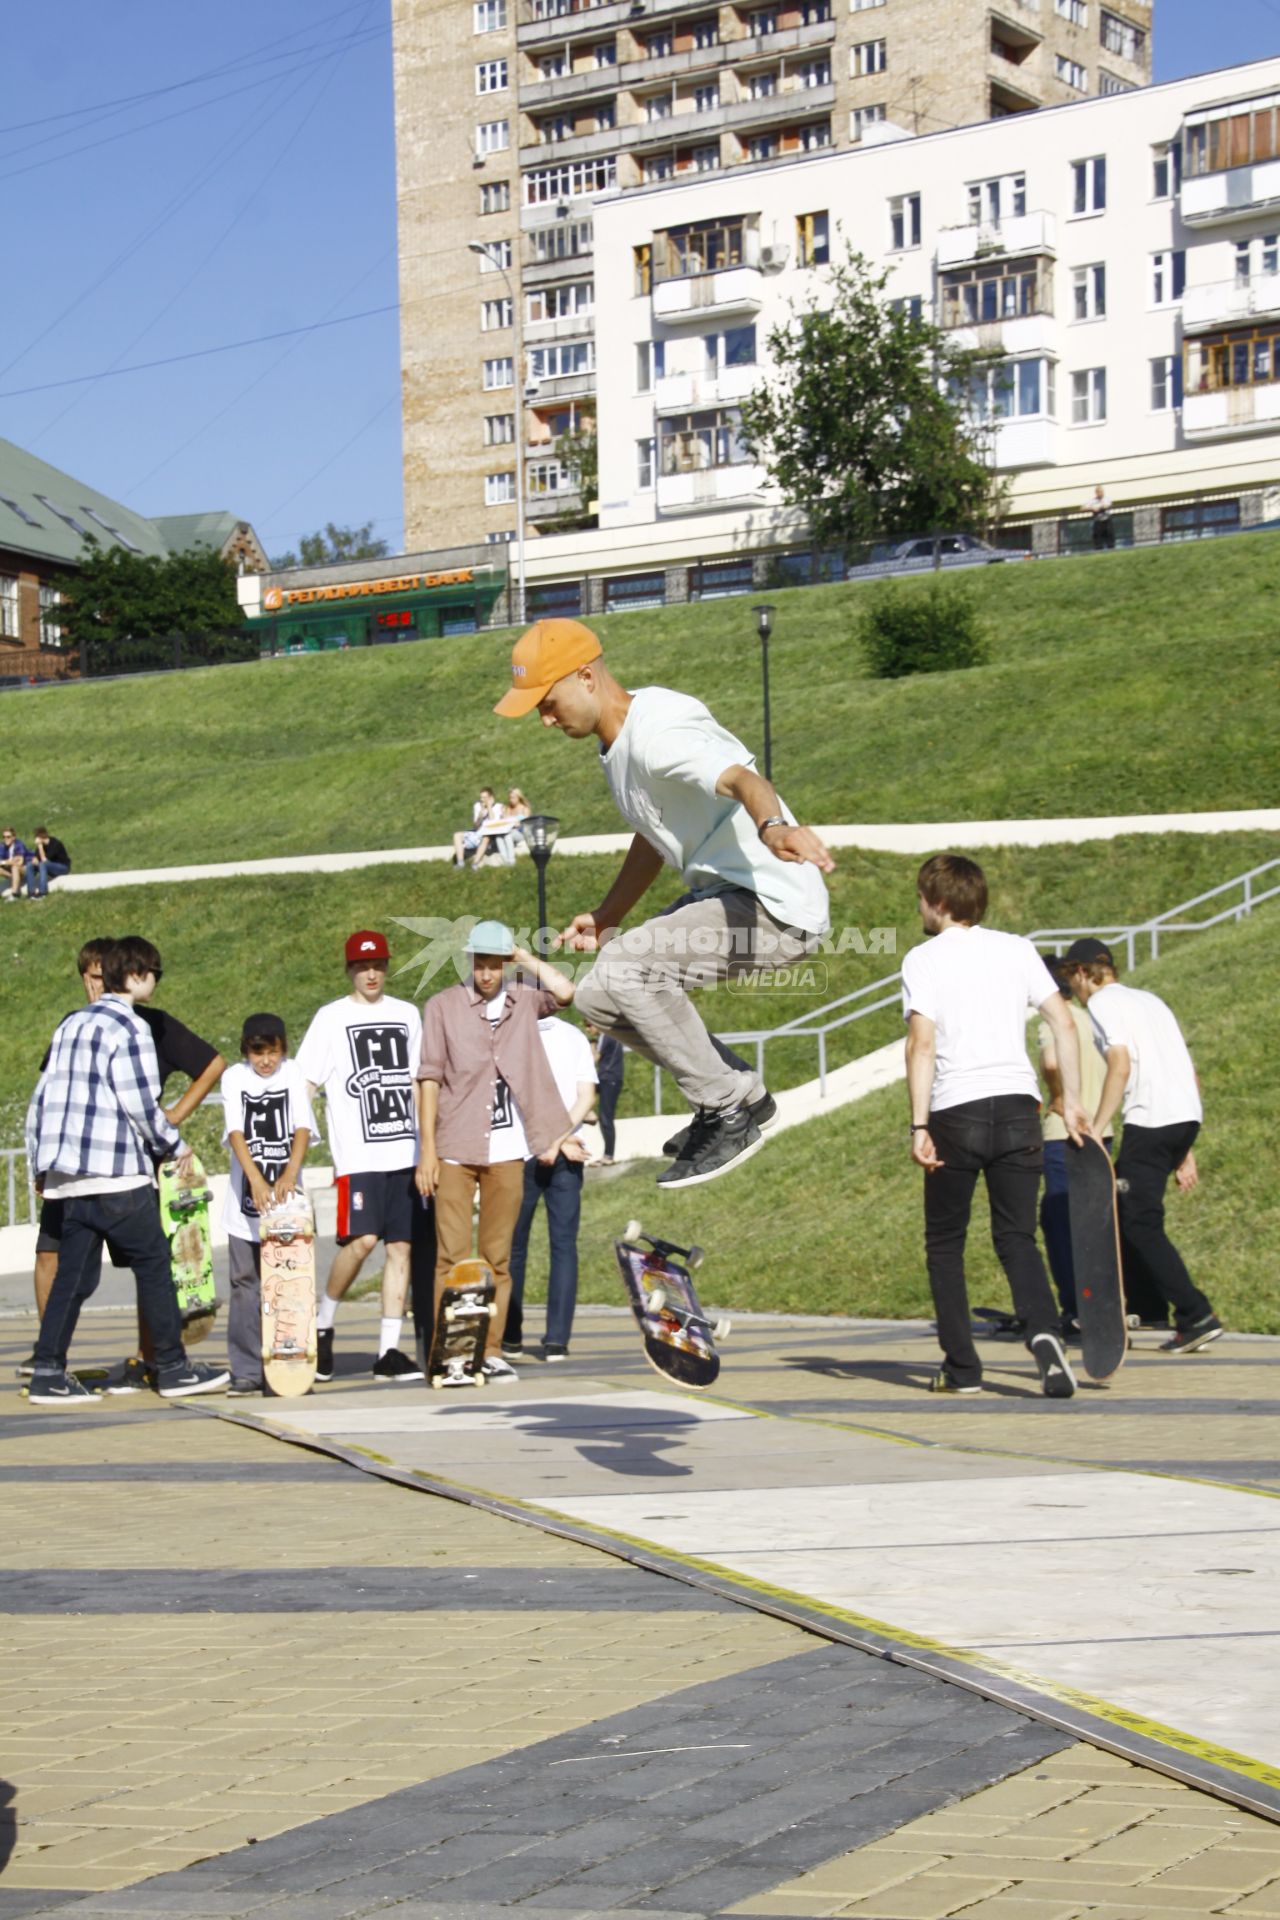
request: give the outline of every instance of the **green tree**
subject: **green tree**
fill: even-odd
[[[828,299],[820,306],[818,294],[768,337],[776,373],[742,404],[743,437],[751,453],[762,461],[787,502],[804,512],[816,543],[841,550],[870,539],[900,537],[939,530],[977,530],[994,519],[1002,488],[991,470],[983,429],[970,420],[964,398],[979,371],[984,382],[989,357],[957,352],[940,329],[895,310],[883,296],[888,277],[851,249],[830,274]]]
[[[350,561],[385,559],[388,552],[386,540],[372,538],[374,522],[370,521],[359,527],[340,527],[331,522],[323,529],[301,537],[298,552],[289,551],[271,558],[272,567],[277,570],[333,564]]]
[[[558,436],[554,443],[554,454],[570,476],[573,491],[579,495],[579,508],[565,510],[555,515],[552,525],[567,530],[596,526],[596,515],[593,509],[598,497],[598,441],[594,412],[584,412],[575,431]]]
[[[77,570],[56,580],[61,598],[44,616],[61,629],[63,647],[75,650],[83,675],[153,670],[179,664],[207,663],[254,658],[257,652],[238,602],[235,568],[209,547],[159,558],[88,542]]]

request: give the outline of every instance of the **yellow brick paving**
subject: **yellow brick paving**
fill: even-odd
[[[1024,1772],[830,1862],[769,1893],[732,1907],[733,1914],[760,1916],[848,1916],[850,1920],[1162,1920],[1192,1920],[1213,1915],[1280,1917],[1280,1827],[1087,1746],[1074,1746]]]

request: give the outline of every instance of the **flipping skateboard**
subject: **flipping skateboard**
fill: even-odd
[[[482,1386],[488,1383],[482,1369],[491,1322],[496,1313],[494,1275],[487,1262],[470,1258],[451,1267],[443,1290],[426,1367],[427,1383],[432,1388]]]
[[[645,1355],[657,1372],[680,1385],[701,1390],[713,1385],[721,1368],[715,1342],[729,1335],[731,1323],[726,1317],[712,1323],[698,1299],[689,1273],[700,1265],[704,1254],[697,1246],[686,1248],[643,1234],[638,1221],[627,1224],[624,1238],[614,1241],[615,1252],[634,1315],[643,1335]]]
[[[297,1189],[287,1201],[269,1207],[260,1216],[262,1351],[266,1384],[274,1394],[284,1397],[298,1397],[309,1393],[315,1382],[317,1362],[314,1219],[311,1204]]]
[[[212,1328],[217,1311],[209,1215],[211,1193],[201,1161],[193,1156],[190,1177],[185,1183],[179,1179],[177,1161],[162,1162],[158,1174],[159,1204],[163,1230],[169,1243],[173,1281],[182,1318],[184,1343],[189,1346],[203,1341]]]
[[[1080,1147],[1068,1146],[1067,1167],[1069,1219],[1084,1372],[1095,1381],[1104,1382],[1116,1375],[1129,1347],[1117,1215],[1115,1172],[1109,1154],[1099,1142],[1086,1135]]]

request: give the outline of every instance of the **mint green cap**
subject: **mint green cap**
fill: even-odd
[[[484,920],[475,924],[463,950],[468,954],[509,958],[514,956],[514,936],[512,930],[504,924],[495,920]]]

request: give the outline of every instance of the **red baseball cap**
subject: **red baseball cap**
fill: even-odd
[[[389,949],[385,936],[377,931],[361,930],[352,934],[346,942],[345,955],[347,965],[360,962],[389,961]]]

